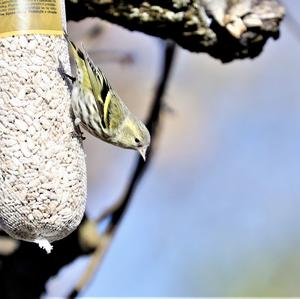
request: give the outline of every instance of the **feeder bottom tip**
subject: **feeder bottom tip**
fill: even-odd
[[[51,253],[51,252],[53,248],[53,247],[49,242],[48,240],[44,239],[38,239],[33,241],[35,242],[33,243],[37,243],[41,249],[44,249],[47,253],[47,254]]]

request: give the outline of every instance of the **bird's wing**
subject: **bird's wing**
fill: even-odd
[[[109,106],[111,98],[111,88],[105,76],[101,70],[97,67],[95,65],[88,55],[83,45],[82,45],[84,61],[90,81],[93,93],[96,103],[100,116],[104,121],[105,129],[109,128],[108,118],[107,118]]]
[[[124,117],[122,108],[122,104],[120,99],[113,90],[108,81],[106,77],[99,67],[95,66],[95,65],[88,55],[82,44],[82,46],[84,59],[90,80],[94,96],[96,100],[97,105],[100,115],[104,121],[105,129],[114,130],[118,128]]]
[[[117,131],[120,127],[123,122],[126,115],[126,113],[125,113],[127,110],[122,103],[119,97],[113,92],[109,94],[111,99],[110,98],[109,104],[105,110],[104,109],[105,115],[105,120],[106,120],[110,130],[115,131]]]

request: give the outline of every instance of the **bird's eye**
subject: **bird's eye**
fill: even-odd
[[[140,140],[137,138],[135,138],[135,142],[138,143],[140,143]]]

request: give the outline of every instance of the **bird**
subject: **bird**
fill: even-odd
[[[67,41],[76,65],[76,77],[72,77],[71,75],[65,74],[72,82],[71,100],[71,104],[75,119],[75,125],[81,125],[83,128],[96,137],[106,142],[122,148],[137,150],[146,162],[146,153],[151,141],[150,133],[144,123],[138,117],[133,114],[111,86],[103,72],[91,59],[82,42],[80,50],[71,40],[65,31],[64,36]]]

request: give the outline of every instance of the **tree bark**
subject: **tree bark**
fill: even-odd
[[[135,0],[66,0],[67,20],[79,20],[89,17],[97,17],[120,25],[130,30],[136,30],[165,39],[173,40],[182,47],[193,52],[205,52],[224,62],[228,62],[238,58],[252,58],[260,54],[267,40],[271,37],[278,38],[279,34],[279,25],[284,15],[284,9],[277,0],[167,0],[163,1],[153,0],[142,1]]]

